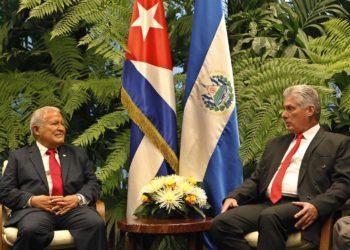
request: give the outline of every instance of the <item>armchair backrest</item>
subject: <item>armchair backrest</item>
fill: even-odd
[[[4,206],[3,205],[4,210],[4,214],[2,216],[2,222],[3,224],[6,223],[7,219],[7,217],[10,213],[12,211],[8,208]],[[8,162],[8,160],[5,160],[3,163],[2,172],[1,174],[3,175],[4,172]]]
[[[4,172],[8,162],[6,159],[3,163],[2,172],[1,174],[3,175]]]

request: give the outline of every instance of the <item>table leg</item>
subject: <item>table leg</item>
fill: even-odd
[[[187,240],[188,250],[196,250],[196,234],[194,233],[188,233],[187,236]]]
[[[196,245],[196,249],[198,250],[202,250],[204,249],[203,238],[203,233],[202,233],[198,232],[200,233],[195,233]]]
[[[136,249],[136,245],[135,244],[136,238],[134,234],[129,232],[127,235],[127,248],[128,250],[132,250]]]

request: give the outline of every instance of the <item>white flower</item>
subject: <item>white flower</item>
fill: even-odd
[[[153,193],[157,191],[163,187],[164,183],[164,182],[161,178],[157,177],[155,178],[147,184],[141,189],[141,194],[146,193]]]
[[[187,195],[187,194],[191,194],[194,188],[194,186],[190,183],[186,181],[182,181],[177,183],[177,187],[179,191],[180,192]]]
[[[194,187],[194,188],[191,193],[191,194],[196,196],[197,198],[197,202],[199,207],[202,208],[206,205],[207,201],[207,197],[205,191],[202,189],[198,187]]]
[[[182,197],[182,193],[175,189],[174,190],[169,188],[166,189],[157,191],[154,197],[156,203],[160,205],[158,206],[161,208],[165,208],[170,214],[170,211],[175,209],[177,208],[181,208],[181,207],[183,203]]]

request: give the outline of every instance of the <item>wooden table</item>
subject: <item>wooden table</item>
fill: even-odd
[[[137,245],[142,249],[144,249],[143,239],[150,235],[156,236],[157,235],[181,235],[185,236],[188,240],[187,241],[188,249],[192,250],[199,249],[203,249],[203,245],[201,241],[201,233],[209,230],[211,226],[211,218],[201,219],[139,219],[127,218],[129,219],[124,219],[117,222],[118,227],[122,233],[128,233],[128,249],[131,250],[137,249]]]

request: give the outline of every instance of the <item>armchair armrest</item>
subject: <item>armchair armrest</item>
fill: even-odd
[[[331,249],[332,245],[333,237],[333,227],[336,221],[342,216],[342,212],[348,210],[350,210],[350,199],[345,203],[336,211],[331,214],[325,221],[322,227],[321,234],[320,242],[320,246],[319,250],[327,250]]]
[[[325,221],[322,227],[321,231],[320,246],[319,250],[327,250],[331,249],[332,241],[333,230],[333,226],[335,222],[337,216],[337,212],[333,213],[325,220]]]
[[[103,201],[99,200],[96,203],[96,209],[97,211],[104,221],[106,221],[105,218],[105,203]]]

